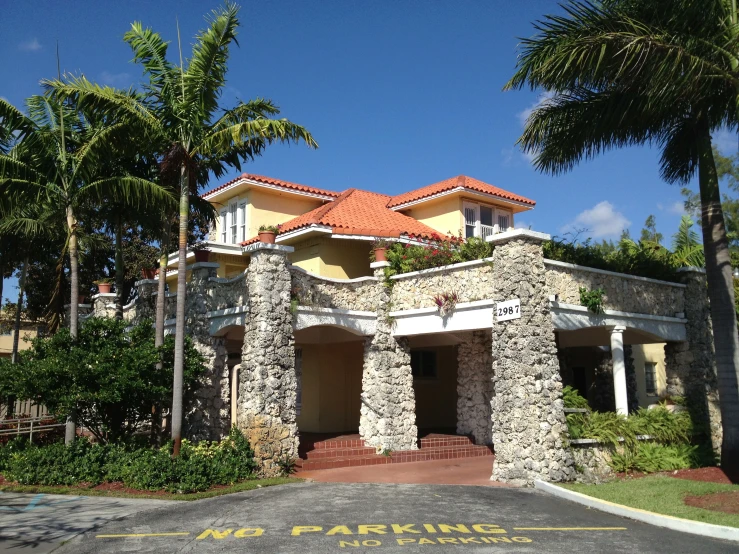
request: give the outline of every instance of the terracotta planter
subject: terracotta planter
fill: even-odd
[[[107,294],[111,292],[112,287],[112,283],[100,283],[96,285],[100,294]]]
[[[275,240],[276,234],[274,231],[258,231],[258,237],[260,242],[268,244],[275,244]]]
[[[387,261],[386,254],[386,248],[376,248],[374,251],[375,257],[375,261],[378,262],[385,262]]]
[[[85,304],[85,298],[86,298],[84,294],[80,294],[78,297],[78,304]]]
[[[156,275],[157,270],[153,268],[149,269],[143,269],[143,267],[141,271],[142,275],[142,279],[154,279]]]
[[[195,261],[196,263],[203,262],[208,262],[209,260],[209,256],[210,252],[207,250],[196,250],[194,251]]]

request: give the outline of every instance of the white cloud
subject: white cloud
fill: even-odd
[[[27,41],[21,42],[18,46],[19,50],[33,52],[41,50],[42,46],[38,39],[34,37],[33,39]]]
[[[666,205],[658,202],[657,206],[660,211],[665,211],[672,214],[681,215],[685,214],[684,203],[681,201],[676,201]]]
[[[124,72],[115,74],[107,71],[103,71],[100,75],[100,81],[105,85],[118,88],[127,88],[132,84],[131,79],[129,74]]]
[[[727,155],[736,154],[739,147],[739,134],[732,132],[725,128],[722,128],[712,134],[712,142],[722,154]]]
[[[561,232],[566,232],[582,230],[587,230],[587,236],[595,239],[619,236],[623,229],[628,228],[631,223],[622,213],[618,212],[610,202],[606,201],[602,201],[590,209],[585,210],[576,216],[574,220],[561,228]]]
[[[517,117],[521,126],[524,126],[528,117],[532,114],[534,110],[543,105],[547,100],[551,99],[555,94],[549,90],[538,95],[536,102],[526,108],[517,114]]]
[[[532,224],[529,223],[522,220],[516,219],[514,224],[514,228],[519,229],[528,229],[532,228]]]

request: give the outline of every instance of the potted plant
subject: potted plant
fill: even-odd
[[[113,278],[109,277],[105,277],[94,282],[97,287],[100,294],[107,294],[111,292],[113,282]]]
[[[390,245],[390,242],[384,239],[379,238],[374,241],[372,245],[374,260],[376,262],[387,262],[386,252]]]
[[[436,295],[433,300],[439,311],[439,315],[443,318],[450,314],[454,309],[459,299],[457,292],[443,292],[443,293]]]
[[[268,244],[275,244],[275,238],[279,231],[280,225],[260,225],[258,232],[258,237],[260,242]]]

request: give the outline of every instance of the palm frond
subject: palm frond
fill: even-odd
[[[149,86],[163,96],[168,96],[172,94],[175,83],[172,77],[175,68],[167,59],[168,42],[164,41],[160,35],[149,28],[144,28],[140,22],[134,22],[128,32],[124,34],[124,41],[128,43],[134,52],[134,61],[142,64],[146,73],[149,77]]]
[[[167,189],[156,183],[132,176],[115,176],[100,179],[93,182],[84,184],[80,187],[78,195],[78,202],[89,199],[99,202],[107,201],[120,203],[133,206],[140,206],[148,202],[163,204],[171,209],[176,209],[177,201],[174,195]]]

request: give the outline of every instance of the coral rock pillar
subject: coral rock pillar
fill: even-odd
[[[248,308],[245,319],[245,331],[241,365],[239,371],[238,426],[249,440],[264,475],[271,476],[281,472],[280,464],[298,457],[298,439],[296,419],[297,386],[292,315],[290,309],[291,278],[286,257],[294,249],[285,246],[258,243],[249,247],[252,259],[247,270]]]
[[[407,339],[393,337],[393,322],[389,316],[390,306],[390,289],[380,283],[377,288],[377,321],[375,335],[365,343],[360,420],[360,434],[366,444],[384,450],[403,450],[416,449],[418,432],[415,423],[415,399],[410,362],[410,351]],[[376,262],[372,265],[379,280],[383,280],[383,270],[388,262]]]
[[[500,322],[494,314],[492,347],[494,395],[492,404],[493,436],[495,455],[492,479],[530,486],[536,478],[552,482],[574,479],[574,462],[567,444],[568,436],[562,397],[562,386],[556,349],[554,330],[545,289],[545,272],[541,243],[550,236],[525,230],[515,230],[493,235],[489,240],[495,244],[494,258],[495,300],[499,302],[520,299],[520,318]]]
[[[680,270],[682,281],[686,286],[685,293],[686,342],[665,344],[665,364],[668,396],[684,396],[693,419],[696,429],[718,454],[721,448],[722,432],[712,329],[707,292],[705,270],[694,268],[685,268]]]
[[[467,334],[458,347],[457,396],[457,434],[472,435],[476,444],[483,445],[492,444],[492,433],[491,404],[493,393],[491,347],[491,336],[489,331],[475,331]]]

